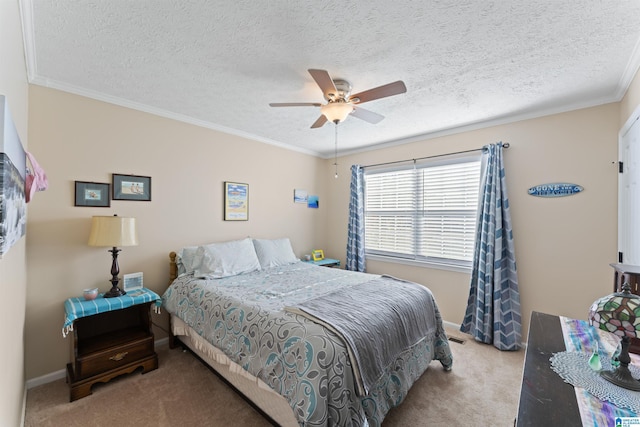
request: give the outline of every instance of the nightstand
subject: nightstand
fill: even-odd
[[[118,376],[132,372],[141,367],[143,373],[156,369],[158,365],[158,359],[154,349],[154,337],[152,332],[150,310],[152,305],[159,307],[161,300],[157,294],[147,289],[128,292],[125,296],[110,298],[99,297],[89,302],[81,298],[71,298],[65,301],[65,311],[66,317],[63,332],[72,332],[71,353],[71,363],[67,364],[67,381],[70,387],[70,402],[91,394],[91,387],[98,382],[107,382]]]
[[[304,261],[315,265],[321,266],[330,267],[339,267],[340,265],[340,260],[336,259],[326,258],[323,259],[318,261]]]

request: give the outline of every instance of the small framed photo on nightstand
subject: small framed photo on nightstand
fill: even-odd
[[[317,249],[312,251],[312,257],[313,261],[320,261],[324,259],[324,254],[323,250]]]
[[[142,271],[137,273],[125,274],[123,277],[123,290],[126,292],[130,292],[136,290],[143,289],[143,275]]]

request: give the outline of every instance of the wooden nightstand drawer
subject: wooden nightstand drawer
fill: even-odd
[[[154,354],[154,341],[153,336],[146,335],[136,340],[110,346],[89,353],[84,356],[78,355],[75,365],[75,375],[76,379],[81,379],[112,370],[128,364],[135,361]]]

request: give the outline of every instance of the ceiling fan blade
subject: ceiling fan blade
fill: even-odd
[[[308,103],[310,102],[302,103],[295,103],[291,102],[293,103],[270,103],[269,105],[272,107],[291,107],[306,106],[310,106],[319,107],[323,104],[319,103]]]
[[[316,82],[324,94],[331,93],[335,93],[337,90],[333,81],[329,74],[326,70],[313,69],[309,69],[308,71]]]
[[[373,124],[377,124],[384,119],[384,116],[374,112],[359,107],[355,107],[351,114],[353,116]]]
[[[349,99],[355,104],[367,102],[378,99],[403,93],[407,91],[405,84],[401,81],[397,81],[392,83],[391,83],[361,92],[357,94],[352,95]]]
[[[328,121],[326,117],[322,114],[311,126],[311,128],[317,128],[321,127]]]

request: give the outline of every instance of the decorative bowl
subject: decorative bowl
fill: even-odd
[[[98,288],[94,288],[92,289],[84,289],[83,294],[84,299],[87,300],[93,300],[97,297],[98,293]]]

